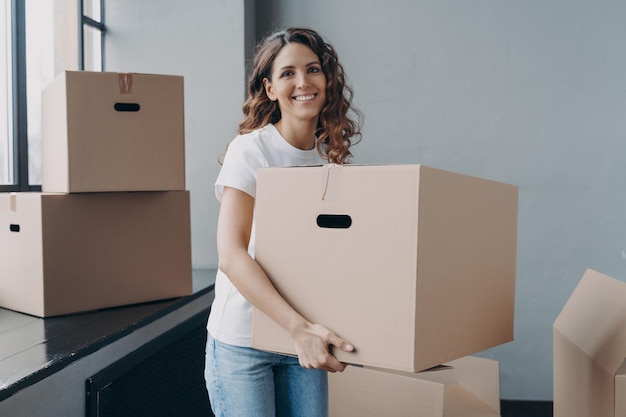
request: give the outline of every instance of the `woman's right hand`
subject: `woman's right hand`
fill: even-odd
[[[299,360],[301,366],[310,369],[321,369],[330,372],[341,372],[346,369],[347,364],[341,362],[334,357],[331,351],[332,347],[348,352],[354,352],[354,347],[346,340],[341,338],[323,326],[318,324],[306,323],[293,334],[296,350]]]

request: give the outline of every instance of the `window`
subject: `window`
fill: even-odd
[[[0,0],[0,20],[2,24],[0,31],[0,115],[0,191],[28,191],[41,189],[41,91],[65,70],[84,70],[103,71],[102,44],[105,30],[103,22],[103,0]]]
[[[13,95],[12,88],[12,62],[11,33],[12,29],[11,18],[11,10],[8,2],[0,3],[0,186],[5,186],[14,183],[14,169],[13,162],[15,155],[12,137],[13,128],[12,123],[13,118],[12,113],[12,99]]]
[[[92,71],[103,71],[103,44],[105,29],[103,22],[103,16],[104,12],[102,0],[82,0],[82,47],[79,49],[82,51],[81,60],[81,69]]]

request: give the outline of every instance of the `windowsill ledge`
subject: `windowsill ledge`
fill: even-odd
[[[0,308],[0,402],[19,391],[55,373],[76,361],[110,344],[136,330],[147,325],[214,290],[215,270],[202,269],[193,271],[193,294],[185,297],[102,310],[91,312],[44,319]]]

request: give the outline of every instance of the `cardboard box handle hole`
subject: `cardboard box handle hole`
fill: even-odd
[[[352,220],[349,215],[341,214],[321,214],[317,216],[317,225],[321,228],[345,229],[349,228],[352,224]]]
[[[119,112],[138,112],[140,109],[140,105],[137,103],[121,103],[119,102],[114,104],[114,109]]]

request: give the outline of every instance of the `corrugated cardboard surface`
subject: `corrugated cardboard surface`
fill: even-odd
[[[364,368],[350,366],[342,374],[329,374],[329,408],[331,417],[404,417],[408,416],[441,417],[444,404],[444,389],[438,384],[416,378],[401,377],[395,374]]]
[[[510,341],[513,337],[517,212],[517,187],[417,165],[370,166],[267,168],[259,170],[256,204],[256,258],[285,298],[309,320],[325,325],[357,346],[355,353],[335,352],[341,361],[392,369],[418,371]],[[288,335],[271,320],[255,310],[253,320],[253,343],[257,348],[294,354],[293,345]],[[349,215],[353,224],[347,229],[322,228],[315,223],[319,214]]]
[[[66,71],[44,90],[42,98],[42,152],[43,156],[42,189],[46,192],[150,191],[185,190],[184,111],[183,78],[179,76],[140,74],[126,74],[77,71]],[[138,105],[139,111],[117,111],[114,106],[118,103]]]
[[[466,357],[449,363],[450,367],[416,373],[411,373],[350,366],[342,373],[329,374],[330,417],[380,417],[404,417],[409,416],[432,417],[494,417],[500,415],[499,400],[499,365],[497,361],[482,358]]]
[[[36,193],[0,193],[0,306],[12,308],[20,307],[20,310],[30,312],[36,315],[42,315],[44,300],[43,270],[42,234],[40,194]],[[20,226],[20,232],[11,232],[11,225]],[[24,221],[28,221],[28,225],[24,225]]]
[[[589,269],[585,273],[555,322],[553,328],[554,370],[554,417],[581,417],[586,416],[603,417],[614,416],[616,408],[616,376],[626,354],[626,284],[593,270]]]
[[[50,316],[187,295],[192,293],[189,192],[185,191],[167,192],[59,194],[39,193],[20,193],[14,196],[16,202],[12,205],[5,196],[0,194],[0,217],[3,223],[0,234],[0,264],[3,270],[0,276],[0,306],[39,316]],[[20,225],[20,232],[10,232],[8,223]],[[28,254],[28,260],[23,259],[23,254]]]

